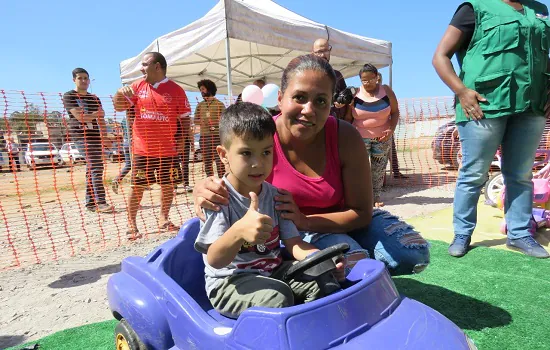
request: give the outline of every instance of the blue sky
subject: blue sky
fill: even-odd
[[[216,4],[217,0],[165,0],[157,1],[101,0],[81,2],[75,1],[2,0],[2,18],[0,25],[4,50],[0,56],[0,90],[23,90],[30,93],[43,92],[56,93],[66,91],[74,87],[71,76],[72,68],[79,66],[86,68],[93,79],[92,92],[102,97],[113,94],[120,85],[119,72],[119,61],[137,54],[158,36],[182,27],[201,17]],[[433,52],[460,1],[425,0],[421,2],[400,0],[371,1],[327,0],[276,0],[279,4],[301,15],[336,28],[369,37],[387,40],[393,42],[394,64],[394,90],[399,98],[414,97],[443,96],[451,95],[449,89],[440,81],[431,64]],[[350,79],[347,83],[358,84],[358,79]],[[387,68],[381,71],[387,77]]]

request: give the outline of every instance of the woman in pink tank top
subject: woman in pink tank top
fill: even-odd
[[[360,70],[359,75],[362,84],[352,103],[352,108],[349,109],[350,119],[361,135],[370,158],[374,201],[373,206],[378,207],[384,206],[380,197],[383,184],[385,172],[392,143],[392,137],[399,119],[399,114],[398,103],[395,95],[390,87],[379,83],[380,78],[377,68],[371,64],[367,64]]]
[[[343,242],[350,244],[349,263],[367,254],[385,263],[393,274],[420,272],[429,264],[429,245],[413,228],[387,212],[375,208],[373,213],[371,175],[367,152],[360,134],[351,124],[338,121],[329,115],[335,83],[334,71],[325,59],[306,54],[292,60],[283,73],[278,103],[281,113],[275,120],[277,131],[275,136],[273,172],[267,180],[280,189],[281,194],[276,200],[280,203],[275,207],[281,211],[281,216],[294,222],[304,239],[321,249]],[[218,205],[227,205],[228,192],[223,183],[210,177],[195,186],[194,195],[197,216],[202,217],[201,207],[219,211]]]

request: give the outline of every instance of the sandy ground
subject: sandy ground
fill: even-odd
[[[118,271],[121,259],[131,255],[145,255],[168,238],[167,236],[151,236],[146,240],[138,243],[102,250],[56,262],[52,262],[4,271],[0,278],[0,321],[0,348],[8,347],[39,338],[57,331],[89,323],[107,320],[112,318],[107,304],[106,285],[109,276]],[[405,219],[415,216],[427,214],[450,206],[452,202],[452,190],[447,186],[442,188],[434,188],[428,189],[399,187],[386,190],[384,194],[386,209]]]
[[[55,169],[42,169],[35,172],[26,170],[18,174],[0,173],[0,214],[3,224],[0,228],[0,342],[0,349],[43,337],[56,331],[113,318],[107,305],[106,284],[109,276],[118,271],[121,260],[130,255],[145,255],[170,237],[170,233],[159,233],[157,221],[160,191],[157,186],[146,192],[138,218],[138,227],[147,236],[138,242],[129,244],[124,238],[127,225],[125,210],[129,186],[125,184],[118,196],[107,187],[107,199],[117,207],[114,214],[99,214],[88,212],[81,207],[84,194],[84,166]],[[431,160],[427,150],[408,153],[400,159],[403,173],[414,174],[408,181],[390,179],[383,195],[387,210],[405,219],[430,213],[452,206],[452,185],[456,172],[443,169]],[[171,220],[178,225],[192,216],[190,194],[178,192],[171,211]],[[105,175],[107,184],[117,174],[122,164],[107,163]],[[201,175],[201,163],[191,165],[191,186]],[[415,168],[407,168],[407,164],[415,164]],[[423,182],[423,187],[414,186]]]

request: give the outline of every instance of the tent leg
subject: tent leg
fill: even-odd
[[[226,37],[225,41],[226,53],[227,78],[228,94],[228,95],[230,103],[234,102],[233,101],[232,86],[232,81],[231,72],[232,68],[231,67],[231,63],[230,46],[229,37]]]

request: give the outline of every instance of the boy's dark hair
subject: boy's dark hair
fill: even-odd
[[[89,73],[83,68],[76,68],[72,71],[72,75],[73,79],[76,78],[77,74],[84,73],[88,75],[89,78]]]
[[[378,69],[373,65],[369,63],[367,63],[361,68],[359,72],[359,76],[364,73],[366,72],[370,72],[376,75],[378,75]]]
[[[276,132],[276,126],[271,114],[259,105],[248,102],[237,103],[230,105],[222,114],[220,121],[219,128],[220,140],[222,145],[227,148],[229,147],[233,136],[243,138],[247,138],[251,137],[258,140],[261,140],[267,137],[272,137]]]
[[[148,52],[143,55],[150,55],[153,57],[153,61],[150,63],[159,63],[161,67],[161,68],[166,74],[167,68],[167,62],[164,56],[159,52]]]
[[[208,79],[203,79],[205,80],[201,80],[197,83],[197,87],[200,89],[201,86],[204,86],[209,93],[213,96],[215,96],[217,91],[217,87],[215,83],[212,81]]]

